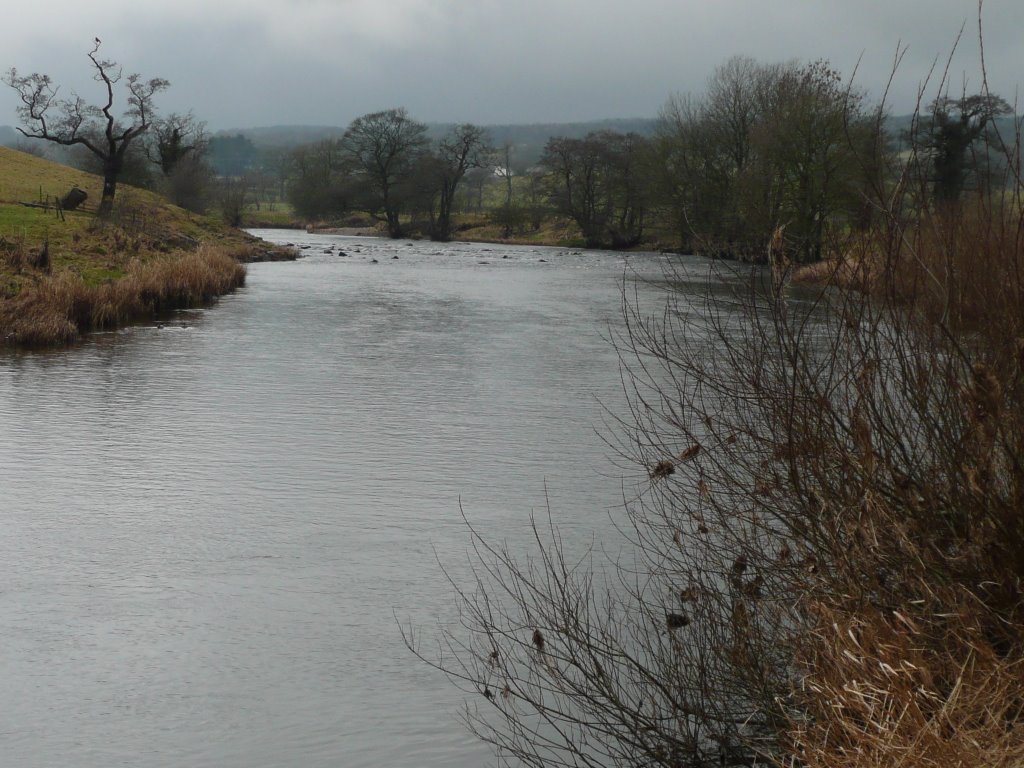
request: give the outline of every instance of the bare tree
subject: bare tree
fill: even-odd
[[[672,98],[662,111],[655,145],[661,161],[655,168],[665,211],[680,234],[680,246],[709,254],[762,262],[779,224],[785,224],[784,236],[795,257],[803,262],[822,259],[827,231],[848,228],[852,220],[864,217],[864,188],[879,183],[881,160],[880,120],[866,108],[864,95],[844,82],[838,73],[825,61],[764,65],[745,58],[733,58],[714,72],[704,98]]]
[[[439,142],[436,150],[437,198],[437,211],[431,226],[431,239],[441,241],[450,240],[452,232],[451,216],[457,190],[467,171],[472,168],[482,167],[488,160],[493,151],[490,145],[486,130],[471,124],[463,124],[453,128]]]
[[[171,176],[178,164],[186,157],[205,154],[208,141],[206,134],[206,123],[197,119],[191,111],[185,114],[173,113],[165,118],[154,121],[152,125],[152,139],[149,149],[150,159],[159,166],[165,177]]]
[[[25,137],[39,139],[70,147],[81,146],[93,154],[102,164],[104,183],[99,210],[100,215],[107,215],[112,208],[117,182],[123,168],[126,154],[133,141],[146,132],[154,120],[154,96],[169,86],[169,81],[159,78],[144,80],[137,74],[124,76],[119,65],[112,60],[97,58],[101,43],[98,37],[88,57],[94,70],[93,79],[102,84],[104,98],[100,105],[91,105],[74,92],[69,99],[58,98],[59,87],[54,86],[49,75],[37,73],[22,76],[12,67],[4,77],[4,82],[18,92],[21,102],[18,112],[24,127],[18,128]],[[127,93],[127,107],[120,119],[114,114],[115,88],[123,80]]]
[[[417,169],[417,162],[427,146],[426,126],[410,118],[404,107],[368,114],[358,118],[351,123],[340,142],[340,149],[353,183],[358,186],[357,200],[371,215],[379,216],[385,221],[388,232],[392,237],[400,237],[402,232],[401,216],[404,203],[403,186],[411,181]]]
[[[287,198],[298,215],[310,221],[322,220],[342,213],[347,209],[350,196],[346,179],[339,174],[340,162],[339,141],[330,139],[313,144],[302,145],[292,150],[286,157],[291,166],[288,170],[290,177],[287,188]]]
[[[640,242],[643,232],[646,204],[642,190],[642,167],[648,148],[648,141],[637,135],[605,131],[591,133],[581,139],[555,137],[547,142],[541,164],[550,171],[551,185],[549,197],[556,209],[576,222],[588,247],[629,247]]]
[[[241,227],[245,210],[251,199],[253,187],[252,180],[246,176],[241,177],[224,177],[218,180],[216,193],[217,197],[217,203],[225,223],[234,227]]]

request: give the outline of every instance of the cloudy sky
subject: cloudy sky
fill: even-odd
[[[882,93],[898,45],[908,48],[890,94],[894,110],[910,112],[916,92],[937,59],[940,71],[963,24],[968,24],[951,69],[955,89],[980,85],[976,0],[499,0],[136,0],[49,0],[45,4],[17,2],[6,6],[0,34],[0,68],[43,72],[85,96],[96,92],[85,71],[86,56],[96,35],[103,40],[102,53],[146,77],[163,76],[173,83],[158,104],[165,112],[192,109],[214,129],[285,124],[344,125],[362,113],[402,105],[422,121],[496,123],[565,122],[602,118],[654,116],[672,92],[699,92],[713,68],[736,53],[767,61],[825,58],[849,76],[860,61],[855,81],[877,97]],[[1013,103],[1024,77],[1024,0],[987,0],[984,7],[985,49],[990,88]],[[0,87],[0,125],[16,123],[14,93]]]

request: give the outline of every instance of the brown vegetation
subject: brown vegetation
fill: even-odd
[[[7,344],[38,347],[70,343],[88,331],[108,329],[175,309],[202,304],[243,284],[246,269],[224,249],[202,245],[195,251],[173,253],[147,262],[133,261],[121,279],[90,286],[79,276],[67,271],[23,289],[15,296],[0,303],[0,333]]]
[[[466,709],[469,726],[504,755],[534,766],[593,764],[679,766],[770,764],[821,767],[1020,765],[1024,759],[1024,214],[1017,147],[1009,148],[1003,168],[954,200],[938,192],[926,153],[904,157],[872,204],[872,224],[828,244],[847,257],[818,267],[816,287],[793,289],[789,261],[774,258],[772,271],[721,274],[735,290],[698,300],[672,292],[688,275],[667,275],[666,309],[652,315],[625,294],[626,331],[619,341],[631,411],[612,434],[640,489],[625,504],[626,555],[608,561],[595,552],[577,553],[553,525],[538,527],[536,555],[528,559],[474,532],[474,584],[456,584],[463,627],[445,630],[438,666],[484,701]]]
[[[886,223],[863,236],[834,275],[845,294],[865,289],[876,311],[856,319],[863,360],[850,415],[851,435],[861,460],[844,462],[851,491],[837,494],[834,485],[821,493],[842,516],[832,520],[846,532],[829,550],[832,569],[802,594],[807,630],[793,647],[799,678],[787,745],[794,761],[807,766],[871,766],[1020,765],[1024,759],[1024,301],[1024,216],[1020,204],[1021,183],[1011,170],[1009,186],[997,183],[954,203],[931,201],[924,185],[906,198],[908,205],[887,211]]]

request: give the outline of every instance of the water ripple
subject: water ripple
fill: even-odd
[[[394,616],[428,627],[452,618],[451,592],[434,559],[463,563],[468,537],[459,515],[459,503],[482,529],[512,542],[526,540],[529,513],[550,499],[560,525],[600,535],[621,491],[594,427],[602,418],[597,400],[619,402],[618,363],[602,334],[617,319],[623,256],[501,246],[436,245],[289,233],[266,235],[312,246],[298,263],[252,265],[245,288],[208,309],[184,313],[172,322],[104,334],[75,350],[0,358],[0,463],[3,521],[0,531],[0,680],[0,745],[10,766],[144,766],[449,766],[481,764],[489,753],[456,723],[460,696],[405,652]],[[654,274],[660,256],[630,258]]]

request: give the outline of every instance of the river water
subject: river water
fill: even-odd
[[[462,573],[469,541],[459,506],[481,531],[527,548],[530,511],[550,510],[567,538],[610,537],[624,488],[642,476],[617,467],[600,433],[605,408],[623,409],[618,361],[607,332],[620,324],[620,283],[661,274],[663,257],[518,247],[411,243],[269,230],[257,235],[306,247],[299,262],[250,265],[246,287],[206,308],[94,338],[70,350],[0,357],[0,764],[14,766],[253,768],[276,766],[454,767],[493,764],[489,751],[463,731],[457,717],[464,696],[405,650],[397,622],[409,622],[426,632],[453,617],[452,593],[437,560]],[[703,280],[707,263],[693,258],[685,268]]]

